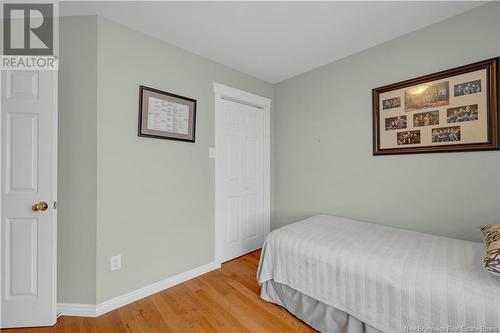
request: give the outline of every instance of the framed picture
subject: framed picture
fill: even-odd
[[[373,89],[373,155],[417,153],[448,152],[483,150],[499,150],[499,137],[498,89],[497,82],[499,63],[499,57],[409,80]]]
[[[138,136],[165,139],[195,142],[196,108],[196,100],[155,89],[141,85],[139,91],[139,108],[138,131]]]

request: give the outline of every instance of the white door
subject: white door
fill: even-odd
[[[1,75],[1,256],[1,328],[54,325],[56,318],[55,308],[56,300],[56,218],[53,204],[56,199],[56,158],[57,106],[56,101],[57,71],[10,71],[2,70]]]
[[[223,262],[261,248],[265,237],[269,231],[268,206],[267,186],[265,180],[265,175],[268,171],[265,144],[269,144],[265,138],[265,117],[269,117],[268,112],[261,107],[252,106],[238,102],[220,98],[216,107],[216,219],[220,225],[218,237],[219,249],[219,260]]]

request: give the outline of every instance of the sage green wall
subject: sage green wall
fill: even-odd
[[[59,111],[58,184],[58,302],[95,304],[96,272],[96,249],[97,141],[97,17],[73,17],[61,19],[60,24]]]
[[[500,52],[499,22],[500,14],[499,3],[494,2],[477,8],[463,14],[285,81],[276,85],[273,111],[274,131],[273,178],[274,184],[273,229],[317,213],[335,214],[388,225],[470,240],[479,240],[478,227],[483,224],[500,221],[500,161],[499,152],[480,152],[382,156],[372,157],[371,88],[498,56]]]
[[[213,261],[214,225],[214,160],[208,158],[208,148],[214,146],[214,112],[213,81],[272,98],[274,86],[216,63],[169,45],[153,38],[102,18],[98,18],[98,55],[97,180],[97,303],[101,302],[149,284]],[[137,137],[138,88],[140,84],[197,99],[196,143],[190,143]],[[109,267],[110,255],[122,254],[122,270],[110,272]]]

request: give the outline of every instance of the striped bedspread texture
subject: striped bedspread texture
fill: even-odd
[[[351,219],[324,215],[317,215],[305,220],[285,226],[270,233],[263,246],[257,277],[259,284],[269,280],[284,284],[312,298],[341,310],[374,327],[385,332],[414,332],[435,331],[451,332],[458,331],[497,332],[500,325],[500,279],[486,272],[482,265],[485,249],[484,244],[443,237],[356,221]]]

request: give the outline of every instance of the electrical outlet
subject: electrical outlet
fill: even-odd
[[[121,255],[115,255],[110,258],[110,270],[113,271],[121,269]]]

